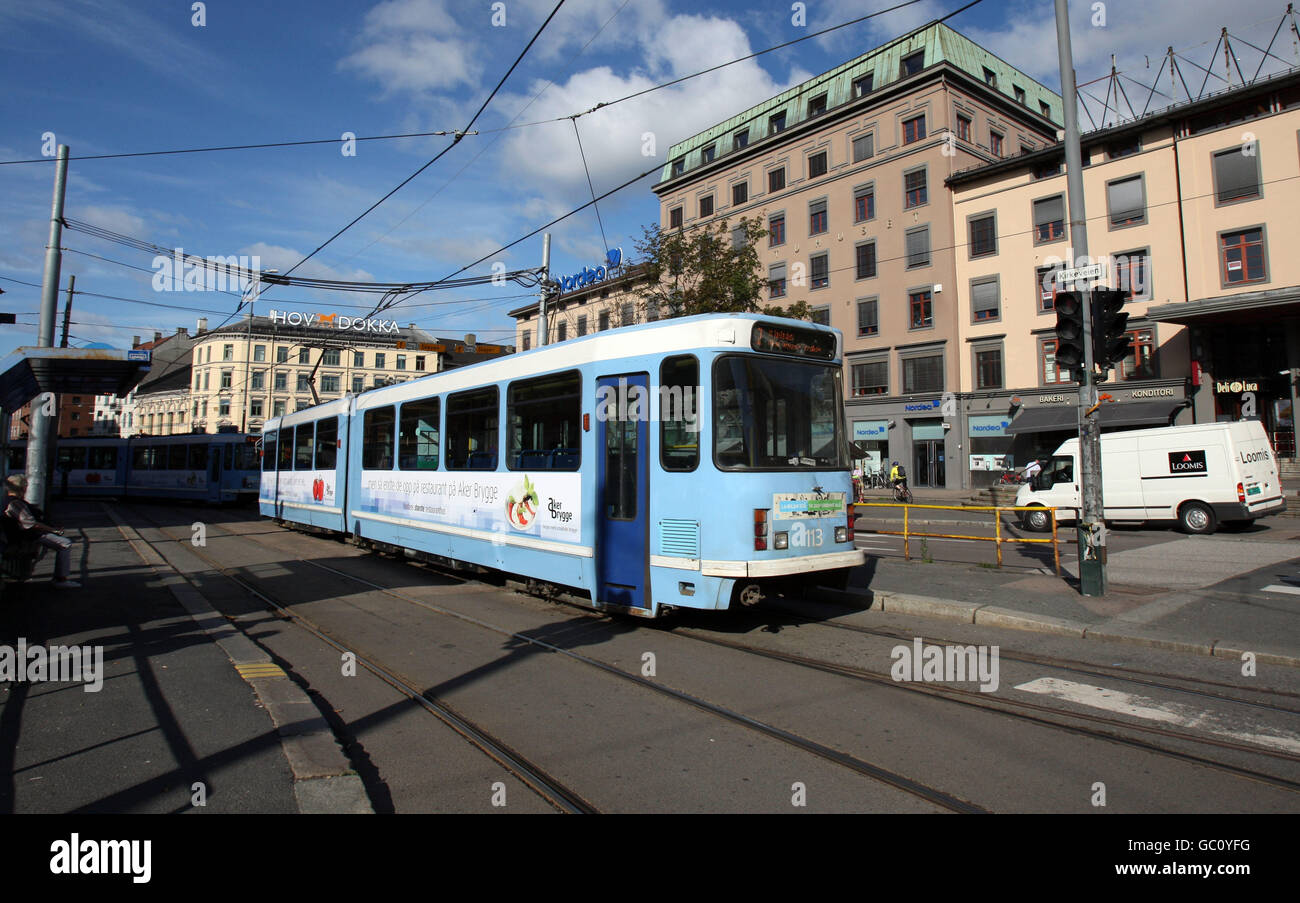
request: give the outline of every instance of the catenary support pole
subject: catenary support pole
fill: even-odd
[[[544,346],[548,344],[548,327],[547,296],[548,292],[551,234],[545,232],[543,242],[543,253],[541,289],[539,307],[539,346]]]
[[[1077,522],[1080,588],[1085,596],[1098,596],[1106,593],[1105,565],[1106,548],[1103,512],[1098,395],[1095,383],[1092,336],[1093,330],[1091,297],[1092,279],[1075,286],[1081,291],[1084,306],[1082,343],[1084,352],[1083,373],[1079,385],[1080,488],[1082,508]],[[1073,64],[1067,0],[1055,0],[1055,10],[1065,130],[1064,141],[1067,172],[1068,213],[1073,260],[1065,262],[1067,268],[1089,265],[1080,138],[1077,114],[1077,90]]]
[[[58,145],[57,154],[51,220],[45,259],[37,345],[41,347],[52,347],[53,343],[61,262],[61,239],[69,147],[65,145]],[[29,482],[26,495],[28,501],[42,507],[46,504],[51,450],[53,445],[53,432],[58,417],[54,395],[45,391],[31,401],[31,430],[27,462]]]

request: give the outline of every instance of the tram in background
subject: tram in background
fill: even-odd
[[[853,546],[851,478],[843,417],[841,335],[828,327],[751,315],[702,315],[610,330],[374,391],[267,421],[260,510],[283,522],[336,530],[366,544],[523,576],[548,591],[564,591],[598,607],[652,617],[674,608],[723,609],[809,583],[840,585],[865,556]]]
[[[257,497],[260,478],[260,436],[238,433],[194,434],[161,437],[137,436],[128,438],[106,437],[61,438],[56,441],[54,465],[49,484],[51,497],[124,497],[195,500],[216,503],[250,502]],[[11,440],[5,458],[5,474],[26,471],[27,440]]]

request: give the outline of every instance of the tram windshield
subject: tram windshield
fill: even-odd
[[[722,468],[744,470],[847,469],[848,464],[842,426],[841,370],[835,366],[739,355],[721,358],[714,367],[714,439],[716,463]]]

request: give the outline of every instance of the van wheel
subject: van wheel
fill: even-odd
[[[1211,509],[1202,502],[1188,502],[1179,510],[1179,520],[1181,529],[1187,534],[1211,534],[1215,532],[1216,524],[1215,517]]]
[[[1049,513],[1045,508],[1035,507],[1035,510],[1025,512],[1022,521],[1026,529],[1035,532],[1047,532],[1050,528],[1050,518]]]

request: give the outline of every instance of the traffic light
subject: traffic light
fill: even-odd
[[[1131,338],[1126,331],[1129,314],[1122,310],[1126,298],[1125,291],[1106,288],[1095,288],[1092,292],[1093,339],[1094,361],[1103,371],[1117,365],[1130,352]]]
[[[1063,291],[1056,295],[1054,306],[1057,318],[1056,327],[1056,335],[1058,342],[1055,358],[1058,369],[1066,368],[1072,371],[1082,371],[1084,359],[1083,331],[1085,310],[1082,295],[1076,291]]]

